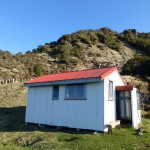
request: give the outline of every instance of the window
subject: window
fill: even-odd
[[[80,99],[85,100],[86,99],[85,96],[86,98],[85,93],[85,85],[83,84],[69,84],[71,85],[67,85],[66,88],[66,92],[65,99],[74,100],[82,100]]]
[[[141,108],[141,97],[139,92],[137,92],[137,109],[140,110]]]
[[[53,100],[58,100],[59,98],[59,86],[57,85],[55,86],[53,86],[53,90],[52,97]]]
[[[111,81],[109,81],[109,100],[113,100],[113,82]]]

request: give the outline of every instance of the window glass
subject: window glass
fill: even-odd
[[[56,100],[54,99],[59,99],[59,86],[53,86],[53,90],[52,99],[53,99]]]
[[[141,108],[141,98],[140,93],[137,92],[137,109],[140,110]]]
[[[109,100],[113,100],[113,82],[111,81],[109,81]]]
[[[70,84],[72,85],[67,85],[66,88],[66,99],[85,99],[85,85],[83,84]]]
[[[84,88],[85,88],[83,84],[79,84],[78,83],[77,87],[76,91],[77,89],[76,93],[77,97],[82,98],[84,97]]]
[[[130,97],[130,92],[129,91],[125,91],[125,97]]]
[[[68,85],[67,88],[66,97],[69,98],[75,97],[75,85]]]

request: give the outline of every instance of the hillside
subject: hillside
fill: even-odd
[[[24,54],[20,53],[13,55],[7,51],[0,51],[0,79],[23,78],[31,78],[39,76],[44,74],[55,73],[64,71],[77,70],[97,67],[98,64],[101,64],[101,67],[108,65],[116,65],[120,72],[121,72],[125,75],[131,75],[137,76],[143,80],[149,83],[150,69],[149,65],[150,61],[150,33],[138,33],[135,29],[131,29],[123,31],[122,33],[118,33],[107,28],[102,28],[97,30],[83,30],[70,34],[64,35],[56,41],[50,43],[46,43],[42,46],[39,46],[31,51],[28,51]]]
[[[27,89],[23,84],[24,83],[18,83],[12,84],[13,83],[9,84],[0,84],[0,105],[1,109],[3,107],[9,107],[24,106],[26,105],[26,101]]]

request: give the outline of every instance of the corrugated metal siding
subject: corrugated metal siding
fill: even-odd
[[[52,86],[40,87],[29,87],[28,94],[28,99],[26,113],[26,122],[40,123],[43,124],[61,126],[71,127],[75,128],[88,129],[103,131],[104,131],[105,127],[105,125],[111,121],[115,120],[116,113],[116,109],[115,102],[116,104],[115,90],[115,86],[118,85],[124,85],[123,81],[121,79],[116,71],[113,72],[113,73],[108,76],[102,82],[92,83],[87,83],[87,100],[64,100],[65,96],[65,86],[63,85],[60,86],[59,100],[52,100]],[[108,80],[112,80],[114,83],[114,100],[113,102],[109,101],[108,100]]]
[[[35,87],[29,88],[28,103],[26,114],[26,122],[31,122],[41,124],[53,125],[58,126],[63,126],[75,128],[88,129],[103,131],[103,124],[104,124],[103,120],[104,116],[103,111],[103,82],[99,83],[91,83],[87,84],[87,100],[64,100],[65,96],[65,87],[64,85],[60,86],[60,93],[59,95],[60,99],[58,100],[52,100],[52,86],[44,87]]]

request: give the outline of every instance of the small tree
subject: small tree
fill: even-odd
[[[61,45],[60,47],[59,45],[59,50],[57,56],[57,58],[63,60],[68,63],[70,60],[70,52],[72,48],[70,45]]]
[[[44,74],[44,70],[41,64],[37,64],[34,68],[34,72],[36,76],[42,76]]]

